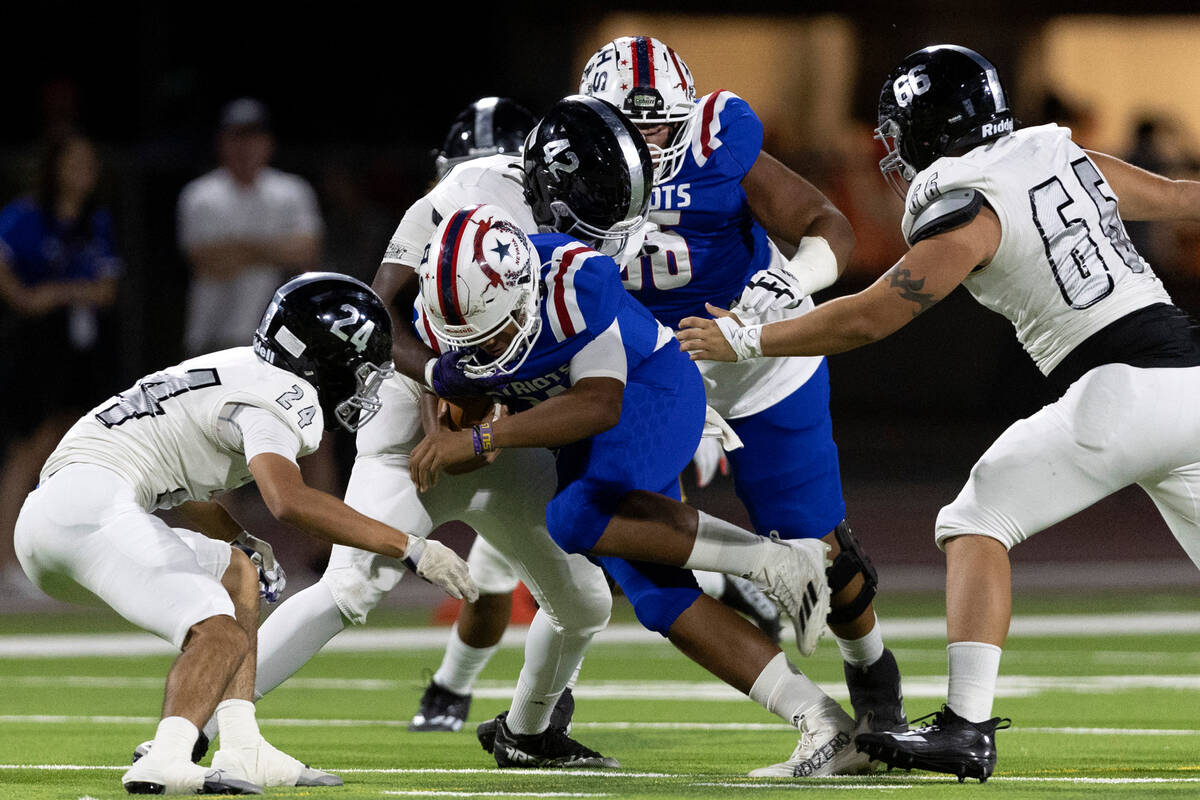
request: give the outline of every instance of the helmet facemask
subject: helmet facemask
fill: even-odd
[[[555,200],[549,203],[549,208],[553,218],[552,224],[545,226],[549,231],[559,231],[580,240],[602,254],[618,260],[627,252],[630,241],[636,238],[639,242],[644,238],[645,214],[621,221],[607,228],[602,228],[588,223],[578,217],[566,202]]]
[[[885,155],[879,162],[879,167],[887,184],[903,199],[907,197],[908,187],[918,171],[904,159],[900,151],[901,128],[894,118],[886,118],[875,130],[874,138],[882,143],[886,151]]]
[[[382,402],[379,398],[379,391],[383,383],[395,374],[391,361],[380,365],[369,362],[362,362],[353,370],[356,387],[352,395],[338,403],[334,409],[334,415],[337,423],[350,432],[356,432],[370,421],[382,408]]]

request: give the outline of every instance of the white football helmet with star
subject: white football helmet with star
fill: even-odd
[[[499,207],[483,204],[465,207],[446,217],[438,226],[420,270],[421,302],[434,336],[443,344],[456,349],[481,346],[500,335],[511,323],[516,329],[504,352],[494,356],[480,349],[472,360],[464,364],[464,370],[474,378],[515,372],[525,361],[541,329],[538,292],[540,260],[526,233]]]
[[[655,184],[671,181],[682,168],[698,113],[695,85],[687,65],[672,49],[656,38],[644,36],[618,37],[598,50],[589,60],[582,74],[579,91],[608,101],[622,110],[635,125],[648,127],[666,124],[674,128],[665,146],[649,145],[655,166]]]

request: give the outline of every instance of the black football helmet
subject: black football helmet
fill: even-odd
[[[557,102],[530,133],[524,147],[524,195],[541,230],[567,233],[615,259],[625,251],[639,248],[653,184],[654,164],[644,138],[620,110],[605,100],[585,95],[571,95]],[[627,248],[631,238],[638,247]]]
[[[381,300],[368,285],[350,276],[332,272],[308,272],[291,279],[276,291],[253,338],[254,352],[267,362],[302,377],[316,388],[324,416],[326,430],[333,430],[339,425],[353,432],[370,420],[381,409],[378,393],[381,383],[392,375],[390,318]]]
[[[906,185],[922,170],[944,155],[959,155],[979,145],[1013,132],[1014,120],[995,67],[975,51],[957,45],[934,45],[910,54],[888,77],[881,92],[875,136],[883,142],[888,154],[879,163],[885,178],[903,197],[907,194]]]
[[[459,113],[451,127],[442,147],[434,159],[439,180],[458,163],[480,157],[498,154],[515,154],[519,152],[525,138],[536,122],[536,118],[527,110],[512,99],[501,97],[489,96],[476,100]]]

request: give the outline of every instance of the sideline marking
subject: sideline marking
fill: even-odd
[[[1148,634],[1200,634],[1200,612],[1135,612],[1122,614],[1034,615],[1013,617],[1009,637],[1134,636]],[[149,633],[107,633],[99,634],[0,635],[0,658],[55,658],[81,656],[106,656],[110,657],[178,654],[178,649]],[[355,628],[344,631],[325,645],[322,652],[371,652],[404,649],[443,649],[450,634],[449,627],[425,627],[421,628]],[[941,617],[889,619],[886,624],[888,640],[945,640],[945,620]],[[634,624],[609,625],[595,636],[594,643],[654,645],[668,650],[672,647],[659,635]],[[523,647],[527,626],[512,626],[503,636],[500,647]],[[794,634],[789,628],[783,637],[794,642]]]

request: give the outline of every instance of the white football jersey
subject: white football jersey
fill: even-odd
[[[1172,301],[1157,276],[1133,248],[1117,211],[1117,198],[1093,162],[1070,138],[1070,130],[1052,124],[1022,129],[974,149],[961,157],[941,157],[914,178],[908,193],[901,231],[911,244],[972,197],[971,189],[978,191],[998,216],[1002,229],[1000,245],[990,263],[967,277],[963,284],[980,303],[1012,321],[1018,339],[1043,373],[1048,374],[1080,343],[1110,323],[1144,306]]]
[[[42,468],[42,481],[67,464],[84,463],[104,466],[125,478],[137,490],[140,504],[147,510],[170,507],[188,500],[207,500],[216,493],[244,485],[252,479],[244,454],[225,444],[218,430],[219,414],[228,403],[248,404],[271,411],[295,436],[295,458],[315,452],[323,433],[323,415],[314,387],[299,376],[258,359],[251,347],[239,347],[193,358],[139,380],[134,386],[93,408],[71,428]]]
[[[478,204],[492,204],[504,210],[526,232],[536,232],[538,228],[524,197],[521,167],[522,157],[503,154],[472,159],[457,165],[423,197],[414,203],[403,216],[385,251],[383,263],[399,263],[416,269],[420,264],[427,246],[441,220],[463,207]]]

